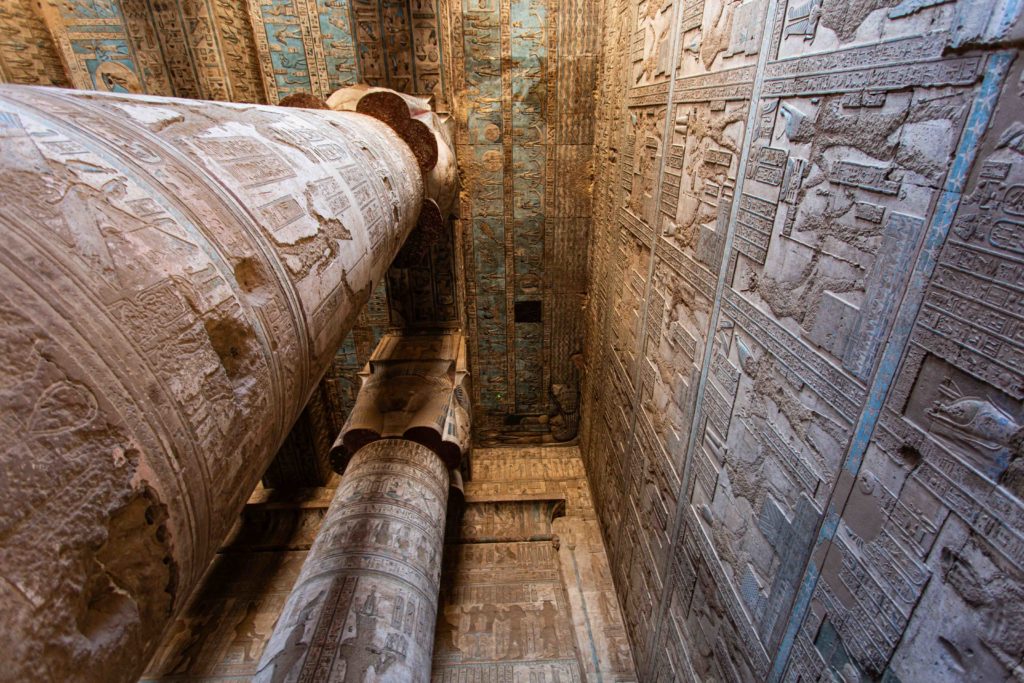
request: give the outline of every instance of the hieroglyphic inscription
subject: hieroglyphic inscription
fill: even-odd
[[[41,7],[37,7],[29,0],[11,0],[0,7],[0,30],[3,36],[0,40],[0,81],[12,83],[64,86],[69,84],[54,38],[47,30]]]
[[[361,206],[330,204],[325,188],[347,186],[338,161],[312,160],[275,137],[274,128],[295,128],[333,139],[361,169],[361,178],[394,205],[383,261],[390,261],[415,220],[423,193],[414,159],[385,128],[353,114],[292,113],[270,108],[5,85],[0,117],[1,174],[12,188],[5,215],[5,287],[4,314],[19,337],[52,345],[82,319],[92,335],[75,343],[91,360],[87,369],[69,357],[48,363],[51,370],[29,383],[17,382],[26,397],[7,424],[19,432],[13,452],[44,464],[43,450],[66,465],[46,469],[45,483],[30,475],[13,486],[11,500],[25,496],[13,542],[23,548],[19,534],[36,534],[42,514],[68,563],[54,562],[45,551],[19,569],[12,564],[8,580],[21,583],[26,572],[47,598],[31,610],[46,615],[45,628],[23,637],[22,624],[37,623],[12,611],[4,633],[19,641],[10,651],[24,669],[11,674],[25,680],[44,678],[33,650],[46,648],[46,667],[70,673],[90,665],[131,676],[140,673],[159,632],[195,587],[278,445],[282,442],[362,302],[358,295],[333,298],[332,291],[369,291],[385,269],[375,269]],[[108,531],[108,523],[124,528],[109,539],[112,556],[130,558],[131,567],[109,564],[107,569],[125,577],[122,596],[136,607],[103,627],[113,640],[85,654],[65,650],[73,624],[62,607],[68,591],[85,591],[98,548],[81,540]],[[53,264],[47,289],[29,295],[22,274],[25,262]],[[39,365],[41,354],[16,341],[18,364]],[[253,210],[290,194],[303,208],[301,218],[287,201],[264,213]],[[62,511],[78,513],[90,512],[61,522]],[[110,413],[138,417],[129,425]],[[120,647],[139,638],[143,649]],[[114,459],[90,457],[97,452],[117,455]],[[145,468],[144,485],[133,473]],[[360,245],[339,249],[342,240]]]
[[[599,177],[627,210],[596,216],[592,285],[603,294],[613,325],[595,315],[587,364],[612,363],[640,381],[633,394],[602,390],[614,372],[601,373],[584,409],[593,411],[585,454],[600,492],[602,521],[623,532],[609,542],[614,575],[632,592],[624,601],[636,644],[648,648],[647,677],[782,680],[787,659],[810,676],[894,677],[892,659],[916,626],[906,619],[871,624],[887,616],[879,599],[927,600],[918,583],[942,517],[936,506],[960,510],[948,547],[957,554],[954,535],[984,533],[997,567],[970,562],[1016,595],[1016,533],[989,520],[1014,510],[983,497],[979,482],[1005,476],[1021,415],[1020,351],[1015,338],[1022,217],[1008,150],[1019,149],[1019,130],[1006,130],[1000,151],[968,172],[981,123],[972,129],[967,114],[990,107],[992,94],[977,95],[999,69],[982,50],[951,51],[964,22],[984,23],[992,17],[968,2],[832,3],[820,0],[770,3],[682,2],[673,39],[677,47],[671,87],[659,78],[645,23],[658,12],[650,3],[606,1],[610,65],[602,77],[598,112],[611,133]],[[808,564],[815,533],[833,493],[850,447],[863,448],[911,324],[898,310],[923,292],[914,268],[940,253],[928,230],[947,221],[966,177],[985,183],[973,200],[976,215],[955,225],[925,297],[909,354],[916,369],[900,380],[899,407],[887,415],[886,477],[899,481],[912,471],[904,497],[876,495],[891,520],[882,532],[862,527],[873,513],[850,512],[849,560],[844,576],[858,596],[833,614],[810,601],[820,563]],[[680,464],[686,518],[707,528],[706,540],[722,569],[704,588],[652,595],[643,567],[650,552],[642,539],[634,550],[631,529],[648,494],[637,476],[617,479],[623,425],[629,466],[643,462],[652,429]],[[933,472],[932,463],[950,464],[942,449],[979,473],[977,484],[963,490]],[[651,315],[665,326],[657,350],[640,343],[633,329],[652,326]],[[662,134],[644,127],[644,116],[672,100]],[[743,669],[757,647],[776,663],[773,671]],[[1019,650],[1001,635],[987,633],[997,658]],[[941,656],[936,647],[902,668],[900,678]],[[696,537],[691,524],[678,524],[677,547]],[[767,510],[761,535],[751,534],[753,510]],[[648,632],[650,599],[661,602],[656,629]],[[905,402],[910,425],[891,427]],[[763,561],[765,542],[776,549],[778,564]],[[820,612],[797,629],[807,603]],[[648,178],[649,161],[663,156],[653,183]],[[964,595],[978,582],[963,569]],[[653,255],[632,245],[649,243],[656,236]],[[700,420],[682,406],[695,401]],[[731,592],[743,607],[727,609]]]
[[[828,361],[800,343],[796,338],[772,321],[755,307],[746,302],[741,296],[727,291],[724,303],[725,312],[762,345],[773,353],[797,381],[808,386],[837,410],[839,414],[851,424],[855,421],[859,407],[863,401],[865,390]]]

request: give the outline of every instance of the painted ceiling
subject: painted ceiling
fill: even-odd
[[[590,204],[593,90],[597,65],[598,3],[574,0],[42,0],[5,0],[0,7],[0,79],[9,82],[271,104],[292,93],[309,92],[324,98],[338,88],[360,82],[433,97],[437,111],[452,113],[464,189],[451,237],[418,261],[399,258],[341,349],[325,382],[337,428],[345,418],[358,386],[357,373],[388,326],[467,327],[470,338],[477,443],[568,441],[576,436]]]

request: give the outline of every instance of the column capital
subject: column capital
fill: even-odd
[[[390,332],[384,336],[361,373],[362,384],[354,406],[332,450],[331,459],[335,470],[342,472],[353,454],[367,444],[380,439],[395,438],[416,442],[430,449],[450,468],[457,468],[470,443],[470,414],[467,360],[465,338],[461,331],[426,334]]]

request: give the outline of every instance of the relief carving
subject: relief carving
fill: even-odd
[[[0,145],[4,150],[1,176],[18,188],[3,219],[9,239],[1,257],[9,322],[3,335],[20,359],[3,372],[10,402],[6,461],[18,472],[5,496],[12,525],[3,548],[11,595],[3,601],[17,678],[58,679],[86,669],[107,680],[130,680],[157,645],[156,635],[195,587],[253,487],[362,303],[351,289],[369,290],[385,269],[368,265],[381,249],[380,261],[389,262],[415,221],[423,191],[414,157],[388,128],[359,116],[290,114],[286,110],[4,86],[0,95]],[[290,241],[287,230],[307,230],[332,244],[346,236],[326,230],[322,222],[345,224],[354,247],[319,255],[319,268],[297,269],[278,241]],[[270,133],[276,127],[334,143],[340,154],[314,161]],[[302,215],[283,229],[274,214],[249,211],[281,196],[292,196]],[[21,558],[44,519],[65,562],[47,553]],[[379,224],[380,239],[371,240],[372,201],[360,202],[359,186],[395,207]],[[314,192],[310,211],[303,189],[331,184],[353,200],[344,206]],[[39,270],[46,273],[43,291],[26,287]]]

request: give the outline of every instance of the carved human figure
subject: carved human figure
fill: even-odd
[[[165,624],[180,610],[230,530],[240,510],[363,306],[412,229],[424,202],[422,166],[404,140],[380,120],[344,112],[288,109],[0,85],[0,183],[6,188],[0,224],[0,347],[9,361],[0,364],[1,470],[8,473],[0,499],[0,560],[5,580],[0,595],[0,645],[11,664],[7,673],[16,680],[66,680],[74,673],[84,680],[135,681],[156,647]],[[189,643],[175,669],[192,668],[203,645]],[[110,89],[123,89],[119,73],[103,72]]]

